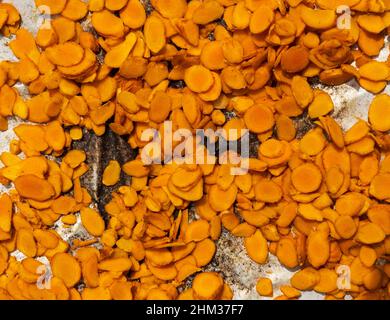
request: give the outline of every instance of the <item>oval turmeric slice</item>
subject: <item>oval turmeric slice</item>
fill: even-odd
[[[265,264],[268,258],[268,245],[267,241],[264,237],[260,230],[256,230],[256,232],[252,235],[251,236],[244,239],[244,245],[246,249],[248,256],[254,261],[259,264]]]
[[[105,227],[104,221],[98,212],[90,208],[82,208],[80,212],[81,214],[81,220],[83,225],[90,234],[94,236],[100,236],[103,234]]]
[[[118,38],[123,36],[124,30],[124,26],[122,20],[109,11],[107,10],[103,10],[98,12],[94,12],[91,19],[94,29],[99,33],[105,36],[110,36]]]
[[[34,175],[29,174],[17,177],[14,183],[16,189],[20,195],[25,198],[34,200],[39,201],[44,201],[48,200],[53,197],[55,193],[52,185],[46,180],[40,178]]]
[[[79,263],[74,257],[67,253],[57,253],[52,257],[51,262],[51,268],[54,276],[62,280],[66,286],[66,287],[70,288],[77,284],[80,280],[81,276],[81,268]]]
[[[129,0],[126,5],[120,12],[120,17],[125,25],[133,29],[137,29],[143,26],[146,20],[146,14],[145,9],[141,2],[138,0]]]
[[[149,16],[146,20],[144,26],[144,31],[145,41],[147,46],[153,53],[157,53],[163,49],[166,43],[165,28],[164,24],[161,19],[155,16]]]
[[[336,21],[336,14],[334,10],[329,10],[313,9],[306,6],[301,6],[300,9],[301,14],[301,18],[305,24],[311,28],[320,30],[324,29],[328,29],[335,25]]]
[[[373,129],[383,132],[390,130],[390,117],[388,116],[390,111],[390,97],[386,94],[382,94],[375,97],[371,103],[369,109],[368,115],[370,123]]]

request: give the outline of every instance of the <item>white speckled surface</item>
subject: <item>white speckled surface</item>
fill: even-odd
[[[270,256],[269,263],[263,266],[260,266],[249,259],[242,244],[242,239],[233,237],[225,231],[218,243],[218,250],[214,262],[206,268],[217,271],[221,271],[224,275],[226,280],[232,287],[235,293],[234,299],[260,299],[255,290],[256,281],[259,277],[264,276],[268,277],[274,282],[275,296],[281,292],[277,289],[280,285],[289,283],[292,272],[286,269],[280,265],[275,257]],[[326,87],[317,85],[322,89],[328,92],[332,97],[336,107],[334,115],[344,129],[348,129],[354,123],[356,118],[367,119],[367,112],[372,96],[353,82],[337,87]],[[3,2],[13,3],[18,9],[23,19],[23,27],[29,29],[35,34],[44,17],[39,15],[35,7],[33,0],[6,0]],[[80,222],[69,229],[65,229],[61,227],[61,223],[57,223],[56,227],[65,240],[70,240],[70,238],[80,237],[84,238],[88,237]],[[0,153],[8,150],[8,142],[15,137],[12,128],[19,122],[12,118],[9,122],[9,131],[0,133]],[[0,40],[0,60],[15,60],[12,53],[6,44],[11,40],[3,37]],[[302,299],[322,299],[321,295],[311,292],[303,294]],[[378,60],[386,60],[388,53],[388,44]],[[0,185],[0,192],[7,192],[6,188]],[[23,259],[23,255],[19,253],[14,253],[19,259]],[[25,93],[24,87],[19,86],[20,91]],[[389,86],[385,91],[390,93]]]

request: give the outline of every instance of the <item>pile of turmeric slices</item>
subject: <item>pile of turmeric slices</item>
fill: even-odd
[[[260,295],[283,299],[298,299],[302,291],[313,290],[324,295],[324,299],[390,299],[390,96],[381,93],[390,79],[390,61],[376,62],[390,28],[390,0],[151,0],[151,13],[140,0],[34,0],[38,9],[51,16],[34,35],[20,26],[20,16],[12,5],[0,3],[1,34],[12,35],[9,46],[18,60],[0,62],[0,131],[7,131],[9,116],[25,120],[13,130],[18,137],[10,142],[9,151],[1,154],[0,182],[10,190],[0,196],[0,299],[233,299],[234,293],[221,273],[201,272],[213,259],[222,229],[242,239],[248,255],[255,263],[265,264],[272,253],[285,268],[297,270],[289,282],[276,289],[268,278],[260,278],[255,286]],[[112,160],[103,172],[102,185],[117,186],[103,213],[93,209],[91,196],[79,179],[89,170],[85,151],[72,149],[72,142],[82,139],[85,129],[102,136],[108,127],[141,153],[146,143],[140,138],[147,128],[161,130],[165,120],[172,120],[174,129],[248,129],[259,144],[257,156],[249,159],[249,174],[231,176],[231,164],[144,164],[139,156],[123,165]],[[309,85],[315,79],[328,86],[337,86],[353,79],[363,88],[376,95],[367,109],[368,122],[360,119],[345,133],[332,117],[334,105],[328,93]],[[91,238],[66,242],[55,229],[60,224],[66,228],[81,222]],[[339,17],[337,13],[339,5],[348,5],[352,13],[349,30],[337,27]],[[297,117],[308,119],[314,126],[298,138]],[[49,261],[51,276],[47,286],[39,286],[45,268],[43,257]],[[349,283],[340,287],[338,269],[346,267]],[[13,86],[18,83],[25,85],[31,97],[24,99]],[[122,171],[131,177],[131,184],[119,186],[119,178]],[[277,289],[283,293],[277,297],[272,292]],[[84,20],[92,29],[84,30]],[[193,278],[189,288],[183,285]]]

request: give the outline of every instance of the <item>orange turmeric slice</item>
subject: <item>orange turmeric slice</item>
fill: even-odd
[[[199,299],[210,300],[215,299],[221,292],[223,288],[223,281],[221,277],[217,273],[213,272],[202,272],[195,277],[193,283],[192,287],[194,296],[198,297]]]
[[[81,273],[81,267],[77,261],[74,257],[67,253],[57,253],[52,257],[51,262],[51,268],[54,276],[62,280],[67,287],[70,288],[72,287],[80,281]]]
[[[81,220],[83,225],[90,234],[94,236],[98,236],[102,235],[105,227],[104,221],[103,220],[97,211],[94,210],[89,208],[83,208],[81,211]]]
[[[211,72],[207,69],[204,67],[200,65],[194,65],[189,68],[185,71],[184,80],[189,89],[190,89],[194,92],[201,93],[201,92],[205,92],[211,88],[214,82],[214,79]]]
[[[259,264],[265,264],[268,258],[268,253],[269,251],[267,241],[264,237],[260,230],[258,230],[252,235],[244,239],[244,243],[248,256],[254,261]]]
[[[301,14],[301,18],[305,24],[311,28],[316,29],[328,29],[335,25],[336,21],[336,15],[334,10],[329,10],[313,9],[305,6],[301,6],[300,9]]]
[[[133,29],[137,29],[143,26],[146,20],[146,15],[144,7],[140,1],[138,0],[129,0],[126,5],[120,12],[120,17],[125,25]]]
[[[379,226],[374,223],[369,222],[364,224],[360,224],[356,235],[356,239],[360,242],[364,244],[373,244],[378,243],[383,241],[385,237],[385,233],[384,232]]]
[[[196,24],[205,25],[213,21],[222,17],[224,10],[222,6],[218,1],[212,0],[200,4],[193,12],[192,15],[192,19]]]
[[[275,121],[272,111],[268,108],[260,105],[255,105],[248,109],[244,115],[244,119],[245,123],[249,130],[255,133],[263,133],[273,128]]]
[[[94,12],[92,15],[92,24],[95,30],[99,33],[105,36],[110,36],[118,38],[122,37],[124,32],[124,26],[122,20],[107,10],[103,10],[99,12]]]
[[[388,111],[390,98],[387,94],[382,94],[375,97],[371,103],[369,109],[368,115],[371,126],[376,130],[384,132],[390,130],[390,126],[389,117],[385,116],[388,114],[389,110]]]
[[[322,175],[320,171],[316,165],[309,163],[307,163],[300,166],[293,170],[291,178],[294,186],[297,190],[304,193],[308,193],[316,191],[319,187],[322,181]]]
[[[15,181],[14,180],[15,187],[19,194],[26,199],[30,199],[38,201],[44,201],[48,200],[54,196],[54,190],[51,184],[45,180],[34,175],[28,174],[21,176],[17,177]]]
[[[165,27],[163,22],[157,16],[151,16],[146,19],[144,26],[144,31],[145,41],[149,49],[154,53],[158,53],[162,49],[163,49],[166,43],[165,32]]]
[[[76,43],[72,42],[67,42],[62,44],[61,44],[47,48],[45,52],[46,52],[48,58],[53,64],[65,67],[68,67],[76,65],[80,63],[84,56],[84,49]],[[62,58],[66,55],[67,59]]]
[[[296,47],[291,47],[287,50],[283,52],[281,59],[281,66],[284,71],[291,73],[295,73],[299,72],[303,70],[308,66],[309,62],[309,54],[308,50],[304,47],[298,46],[294,46]]]

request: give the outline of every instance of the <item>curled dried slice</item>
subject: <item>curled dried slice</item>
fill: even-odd
[[[284,71],[291,73],[296,73],[301,71],[305,69],[309,64],[309,52],[305,47],[301,46],[293,46],[295,47],[291,47],[282,53],[281,60],[281,66]]]
[[[321,116],[327,115],[329,113],[334,110],[334,105],[332,99],[329,94],[321,90],[321,91],[317,90],[314,95],[314,99],[310,105],[309,106],[308,111],[310,118],[317,118]]]
[[[135,33],[129,33],[126,37],[124,41],[120,44],[111,49],[106,55],[104,61],[107,66],[114,68],[118,68],[122,66],[122,65],[128,57],[131,51],[135,45],[137,40]]]
[[[334,10],[329,10],[313,9],[306,6],[301,6],[301,18],[306,25],[314,29],[328,29],[334,26],[336,22],[336,14]]]
[[[48,59],[54,64],[59,66],[68,67],[73,66],[79,64],[82,60],[84,56],[84,50],[81,46],[74,42],[68,42],[61,44],[50,47],[45,50]]]
[[[294,76],[291,83],[292,92],[298,104],[303,108],[305,108],[313,101],[314,97],[313,91],[308,82],[306,78],[299,76]]]
[[[364,244],[373,244],[382,242],[385,239],[386,235],[382,229],[377,225],[374,223],[369,222],[365,223],[360,224],[356,235],[356,239],[360,242]]]
[[[100,236],[103,234],[105,227],[104,221],[98,212],[90,208],[82,208],[80,212],[81,214],[81,220],[83,225],[90,234],[94,236]]]
[[[209,192],[209,196],[208,198],[210,205],[215,211],[220,212],[227,210],[232,206],[236,199],[237,193],[237,187],[233,184],[226,190],[222,190],[218,185],[214,185],[210,188]]]
[[[91,70],[91,68],[95,67],[96,61],[96,56],[91,50],[87,49],[86,48],[84,57],[79,64],[73,66],[67,67],[59,66],[58,69],[63,75],[65,77],[71,79],[76,79]]]

